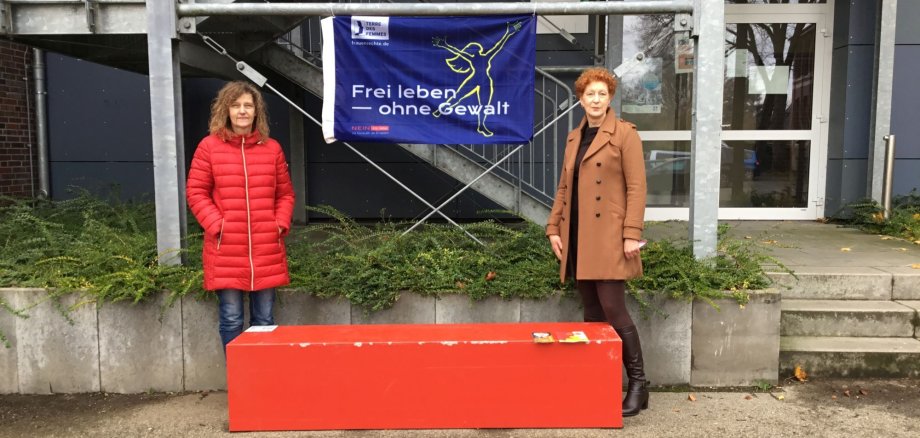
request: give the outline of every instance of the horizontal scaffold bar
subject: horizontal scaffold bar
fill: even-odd
[[[282,3],[216,4],[212,3],[178,4],[178,13],[179,17],[224,16],[331,16],[337,15],[426,16],[459,16],[519,14],[558,15],[626,15],[680,13],[693,13],[693,0],[650,0],[631,2],[581,2],[511,3]]]

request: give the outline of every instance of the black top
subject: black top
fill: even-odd
[[[598,131],[598,127],[588,127],[586,123],[582,131],[582,136],[578,151],[576,155],[573,173],[571,205],[571,210],[569,216],[569,224],[570,228],[569,239],[569,261],[567,269],[569,276],[575,277],[577,260],[576,259],[578,242],[577,241],[578,217],[578,180],[580,164],[583,160],[588,148],[595,138]]]

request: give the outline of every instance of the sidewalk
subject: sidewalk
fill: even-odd
[[[750,238],[769,250],[770,254],[794,271],[823,272],[834,274],[873,272],[879,273],[888,272],[920,276],[920,269],[911,269],[912,264],[920,263],[920,245],[903,240],[866,233],[857,229],[812,221],[719,221],[730,225],[729,235],[738,238]],[[647,226],[646,235],[653,239],[663,237],[687,238],[687,222],[660,222]]]
[[[843,437],[866,436],[902,437],[920,436],[920,379],[889,379],[885,380],[833,380],[789,383],[771,393],[729,392],[652,392],[649,409],[638,416],[624,419],[624,429],[525,429],[283,432],[233,433],[232,437],[433,437],[437,438],[478,437],[500,438],[509,437],[774,437],[798,436]],[[91,394],[40,396],[0,396],[0,437],[210,437],[231,436],[227,430],[227,397],[224,391],[175,395],[154,394],[120,395]],[[696,400],[688,400],[691,393]]]

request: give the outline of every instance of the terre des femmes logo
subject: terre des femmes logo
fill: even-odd
[[[352,16],[351,21],[351,33],[352,39],[377,40],[389,40],[389,17]]]

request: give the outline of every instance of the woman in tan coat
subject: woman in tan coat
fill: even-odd
[[[616,79],[604,68],[589,68],[582,73],[575,83],[576,92],[586,114],[578,128],[568,134],[563,166],[555,199],[546,230],[552,249],[561,263],[560,279],[570,276],[574,277],[584,308],[584,321],[589,322],[609,322],[623,341],[623,356],[629,382],[627,394],[623,402],[623,416],[633,416],[648,407],[648,393],[640,343],[636,328],[625,306],[625,280],[641,276],[640,242],[643,229],[646,191],[645,167],[641,141],[633,124],[618,119],[609,105],[616,88]]]

